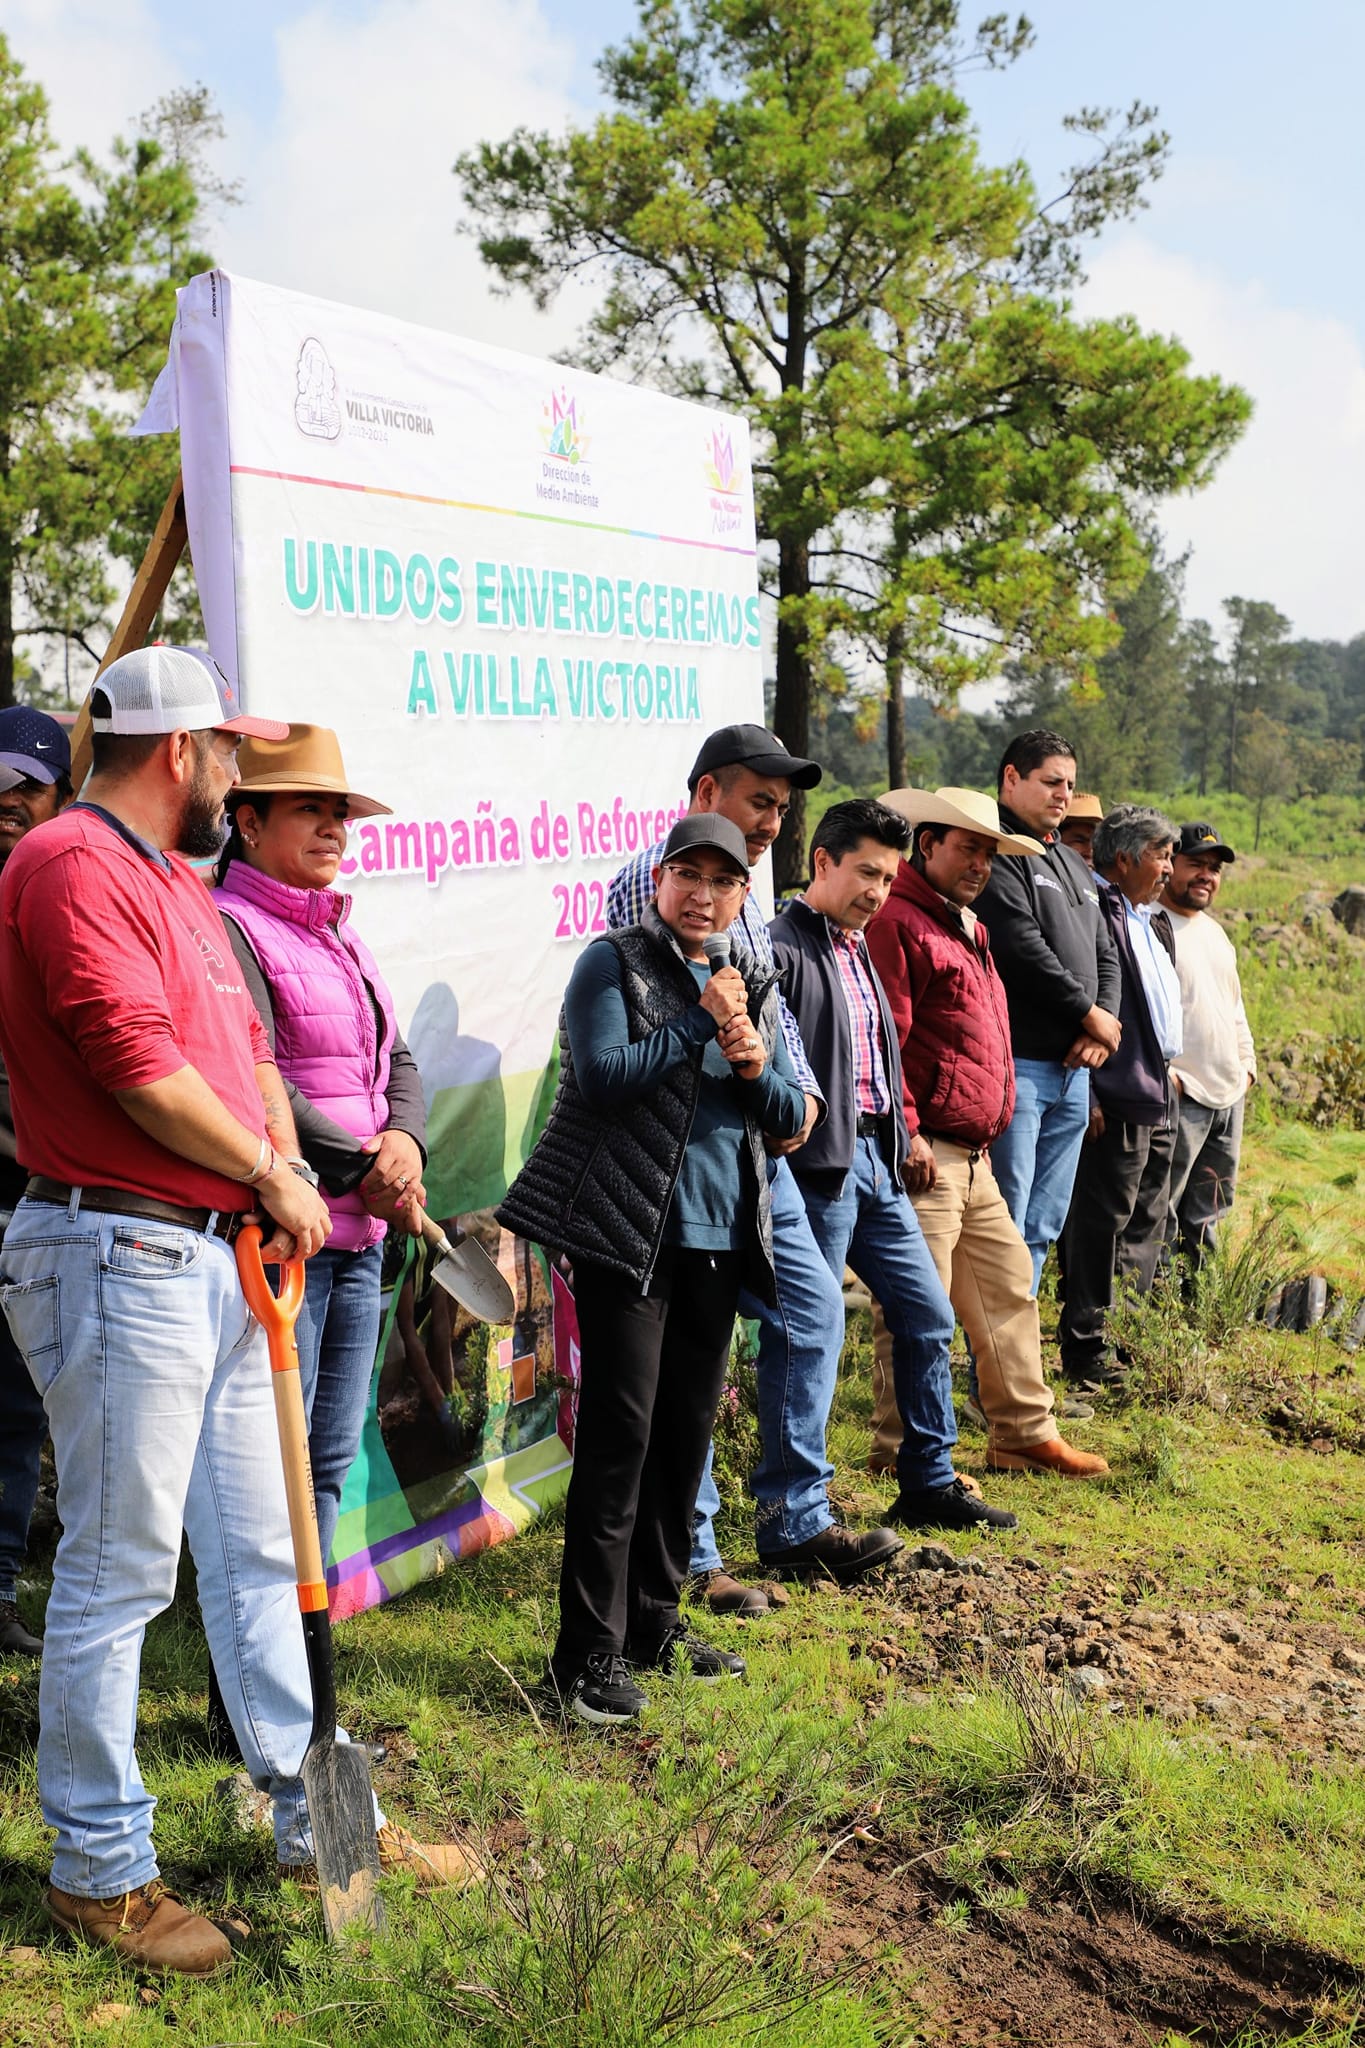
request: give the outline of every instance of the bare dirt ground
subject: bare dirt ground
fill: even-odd
[[[1150,2048],[1173,2031],[1218,2048],[1253,2037],[1269,2041],[1303,2032],[1332,2013],[1353,1982],[1340,1966],[1304,1950],[1220,1943],[1177,1923],[1140,1922],[1131,1912],[1065,1896],[995,1916],[976,1907],[964,1925],[943,1917],[955,1896],[954,1886],[908,1866],[891,1847],[844,1850],[825,1870],[822,1887],[826,1917],[820,1940],[820,1961],[830,1971],[861,1960],[870,1964],[889,1943],[901,1953],[890,1967],[904,2006],[904,2043],[949,2044],[964,2048]]]

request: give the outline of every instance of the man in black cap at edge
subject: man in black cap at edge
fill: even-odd
[[[4,1319],[0,1314],[0,1654],[40,1657],[43,1643],[23,1622],[17,1606],[17,1576],[25,1558],[28,1527],[38,1487],[41,1449],[48,1429],[43,1405]],[[65,731],[52,717],[24,705],[0,710],[0,871],[26,832],[54,817],[71,797],[69,740]],[[0,1059],[0,1238],[27,1184],[27,1172],[18,1165],[7,1075]]]
[[[1242,997],[1235,950],[1225,931],[1209,913],[1219,889],[1224,867],[1237,857],[1211,824],[1202,821],[1182,825],[1173,851],[1172,869],[1161,900],[1171,917],[1182,1000],[1183,1048],[1171,1067],[1182,1101],[1171,1171],[1167,1239],[1197,1268],[1212,1247],[1219,1223],[1233,1203],[1240,1155],[1245,1096],[1257,1077],[1255,1048]]]
[[[769,1175],[778,1306],[774,1310],[745,1291],[739,1312],[760,1322],[756,1375],[762,1454],[750,1481],[757,1503],[757,1547],[762,1565],[782,1576],[822,1576],[849,1585],[899,1551],[902,1540],[888,1527],[856,1532],[836,1523],[826,1492],[834,1471],[826,1456],[825,1434],[843,1347],[845,1314],[841,1288],[820,1254],[786,1156],[801,1148],[825,1106],[790,1009],[780,1000],[781,1029],[808,1108],[804,1129],[790,1142],[769,1141]],[[705,739],[688,776],[689,814],[717,812],[743,833],[751,865],[757,863],[778,836],[793,786],[809,790],[821,780],[820,764],[792,755],[775,735],[757,724],[737,724],[718,729]],[[749,1616],[763,1612],[769,1603],[760,1589],[743,1586],[726,1573],[717,1545],[713,1519],[720,1505],[708,1450],[693,1526],[692,1581],[711,1611]],[[607,918],[612,929],[637,923],[653,894],[652,875],[664,852],[661,841],[633,856],[617,873],[608,895]],[[775,971],[770,935],[752,890],[733,929],[735,955],[745,948],[762,978]]]

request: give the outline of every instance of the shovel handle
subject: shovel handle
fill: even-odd
[[[465,1239],[465,1233],[457,1227],[453,1241],[425,1211],[419,1211],[420,1229],[423,1240],[437,1253],[449,1253]]]
[[[266,1330],[295,1564],[299,1605],[304,1616],[327,1612],[328,1596],[317,1523],[316,1504],[308,1447],[308,1426],[304,1408],[294,1327],[303,1296],[305,1276],[302,1260],[284,1262],[284,1281],[279,1297],[270,1290],[260,1253],[262,1234],[258,1225],[246,1224],[239,1231],[235,1245],[238,1270],[249,1309]]]
[[[240,1228],[235,1243],[237,1263],[244,1294],[251,1312],[267,1331],[287,1334],[293,1330],[304,1295],[305,1281],[304,1261],[295,1259],[283,1263],[283,1283],[278,1297],[270,1288],[261,1256],[262,1231],[258,1225],[247,1223]],[[289,1369],[288,1360],[282,1366],[276,1359],[276,1345],[271,1345],[271,1363],[274,1370]]]

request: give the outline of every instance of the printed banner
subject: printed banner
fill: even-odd
[[[552,1098],[560,995],[579,948],[604,926],[605,891],[621,862],[661,838],[686,804],[686,773],[707,730],[763,716],[752,490],[746,423],[637,388],[214,272],[182,290],[169,362],[141,428],[180,427],[190,542],[212,650],[253,710],[336,728],[353,785],[395,813],[353,825],[342,883],[355,894],[354,924],[378,957],[424,1080],[429,1114],[430,1212],[479,1236],[516,1286],[518,1315],[510,1332],[470,1322],[401,1241],[388,1246],[385,1321],[369,1423],[347,1487],[331,1570],[334,1614],[351,1613],[520,1528],[568,1484],[576,1358],[572,1297],[536,1251],[500,1232],[490,1213],[529,1150]]]

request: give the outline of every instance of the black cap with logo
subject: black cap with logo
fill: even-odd
[[[750,871],[746,842],[738,827],[718,813],[689,813],[675,823],[664,845],[661,861],[666,863],[685,851],[698,848],[706,848],[722,853],[746,878]]]
[[[1182,825],[1174,850],[1176,854],[1191,855],[1196,853],[1214,855],[1223,863],[1234,861],[1236,857],[1234,850],[1221,840],[1212,824],[1203,821]]]
[[[730,765],[742,766],[759,775],[780,776],[804,790],[820,783],[823,771],[818,763],[791,755],[776,736],[761,726],[753,724],[735,724],[715,731],[704,741],[688,779],[688,788],[694,792],[702,776]]]

